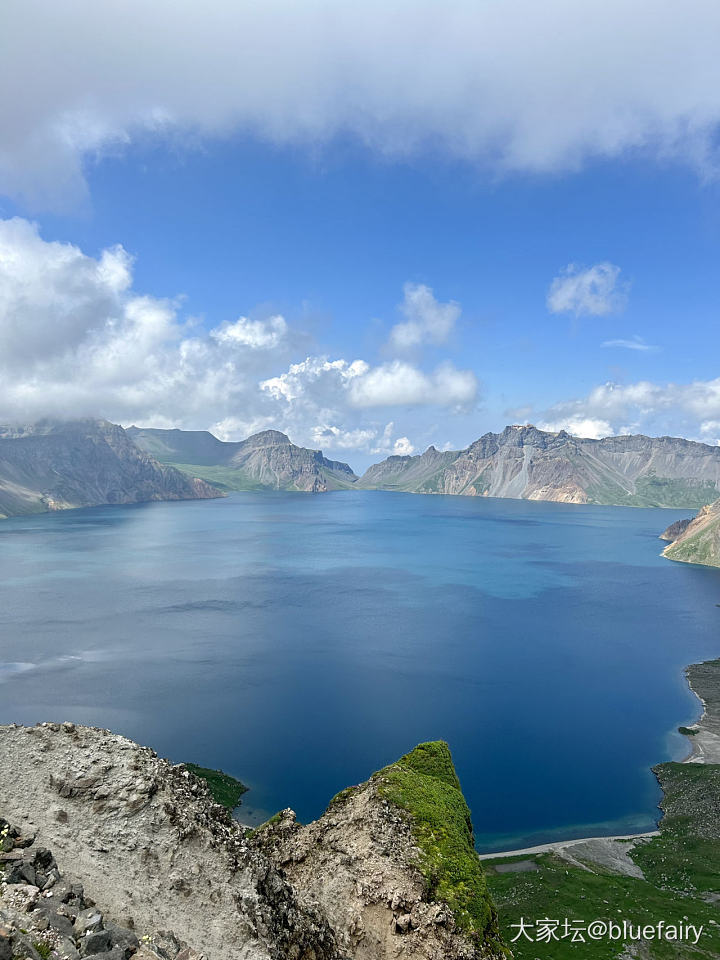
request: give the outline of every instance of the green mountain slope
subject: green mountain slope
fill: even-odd
[[[315,451],[293,445],[285,434],[272,430],[265,431],[239,442],[220,441],[209,432],[131,428],[127,432],[140,448],[165,463],[170,464],[187,473],[199,476],[222,488],[232,490],[250,490],[269,489],[314,492],[348,488],[355,484],[357,477],[347,464],[325,458],[320,451]]]
[[[187,475],[169,466],[161,464],[136,446],[121,427],[102,420],[44,421],[27,427],[0,427],[0,518],[85,506],[131,503],[155,500],[199,499],[220,496],[221,492],[201,479]]]
[[[661,535],[662,539],[671,541],[663,551],[663,556],[673,560],[712,566],[720,566],[720,499],[702,507],[697,516],[689,521],[681,521],[672,525]]]

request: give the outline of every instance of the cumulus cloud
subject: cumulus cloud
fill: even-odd
[[[551,422],[541,421],[538,425],[539,429],[555,433],[563,430],[574,436],[585,438],[596,439],[613,435],[614,430],[608,421],[599,419],[576,417],[570,417]]]
[[[347,133],[385,155],[407,155],[427,145],[453,156],[489,164],[502,171],[548,171],[575,169],[588,159],[608,159],[632,151],[687,162],[707,173],[716,169],[715,135],[720,116],[720,60],[717,56],[720,8],[714,0],[691,0],[659,9],[653,0],[605,0],[485,3],[390,0],[386,3],[355,4],[324,0],[269,0],[259,3],[206,0],[202,7],[187,0],[73,0],[59,5],[37,0],[4,0],[2,34],[8,40],[0,60],[0,89],[14,91],[0,103],[0,190],[46,205],[76,199],[84,190],[83,159],[107,148],[117,149],[139,137],[208,138],[244,131],[277,143],[320,144]]]
[[[601,344],[603,348],[620,348],[643,352],[652,352],[657,351],[660,347],[646,343],[643,338],[636,335],[631,339],[614,339],[605,341]]]
[[[333,425],[320,425],[313,428],[312,435],[313,442],[320,447],[327,447],[337,449],[349,449],[358,450],[374,454],[381,454],[410,455],[416,450],[406,436],[394,437],[395,426],[394,422],[390,422],[381,430],[377,427],[371,427],[363,429],[345,430]]]
[[[412,441],[383,414],[383,408],[421,408],[433,405],[451,411],[468,408],[476,398],[477,382],[473,373],[445,363],[428,372],[401,360],[373,365],[366,360],[309,356],[299,362],[291,362],[298,338],[283,316],[251,320],[244,316],[207,328],[181,314],[182,301],[156,298],[133,290],[133,258],[119,245],[93,259],[72,244],[44,241],[35,225],[17,218],[0,222],[0,421],[31,421],[43,416],[104,416],[119,423],[165,427],[208,428],[223,439],[238,439],[271,427],[286,431],[298,443],[332,449],[387,453],[412,452]]]
[[[608,262],[602,262],[586,269],[575,264],[570,264],[553,280],[547,295],[547,307],[551,313],[571,313],[577,316],[602,316],[621,311],[626,306],[628,286],[619,282],[620,268]]]
[[[287,325],[285,320],[280,314],[264,320],[251,321],[244,316],[233,322],[226,322],[211,332],[211,336],[219,343],[244,345],[256,349],[265,349],[277,346],[283,339],[287,332]]]
[[[352,380],[349,386],[350,401],[357,407],[391,406],[416,406],[433,405],[466,408],[476,398],[478,386],[476,377],[472,371],[458,369],[449,362],[442,364],[429,374],[412,365],[398,360],[366,370],[362,376]]]
[[[401,360],[396,360],[373,367],[363,360],[347,361],[343,359],[330,360],[326,357],[308,357],[304,361],[292,364],[286,372],[263,381],[260,385],[261,389],[274,398],[292,402],[304,397],[327,393],[328,384],[333,384],[336,392],[341,391],[350,405],[358,408],[433,405],[449,407],[467,407],[476,398],[478,387],[477,379],[472,371],[458,369],[448,361],[428,374],[416,366]]]
[[[407,318],[405,322],[395,325],[391,330],[390,343],[396,350],[405,351],[425,343],[436,344],[443,344],[452,333],[461,312],[460,305],[454,301],[441,303],[436,300],[431,288],[423,284],[406,283],[404,287],[404,300],[400,308],[402,312]]]
[[[656,383],[644,381],[621,385],[610,382],[597,386],[585,397],[556,404],[547,411],[543,422],[547,429],[565,428],[570,432],[578,432],[571,425],[581,425],[602,435],[642,432],[652,435],[666,434],[683,436],[695,439],[714,439],[716,425],[720,420],[720,378],[683,383]]]

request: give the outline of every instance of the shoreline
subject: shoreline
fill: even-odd
[[[682,734],[689,742],[689,753],[679,762],[684,764],[691,763],[720,763],[720,720],[709,716],[707,702],[696,688],[699,676],[706,664],[717,663],[717,659],[691,664],[685,668],[684,673],[689,688],[701,704],[700,717],[686,728],[698,731],[693,734]],[[485,853],[478,853],[478,857],[482,861],[553,852],[561,853],[571,847],[584,843],[601,844],[614,841],[632,843],[659,835],[659,828],[653,831],[633,834],[624,834],[613,836],[596,836],[553,841],[529,847]],[[710,726],[718,726],[718,732],[709,728]]]
[[[655,830],[637,834],[623,834],[612,836],[600,836],[576,838],[571,840],[555,841],[530,847],[507,851],[484,853],[477,853],[481,861],[517,856],[546,853],[568,848],[576,845],[593,842],[621,841],[631,843],[641,839],[658,836],[661,831]]]

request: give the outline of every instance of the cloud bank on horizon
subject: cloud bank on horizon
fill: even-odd
[[[87,199],[87,166],[148,140],[190,151],[239,134],[316,153],[344,139],[389,161],[431,156],[467,163],[487,177],[569,174],[593,163],[635,157],[690,169],[703,182],[718,177],[718,131],[720,124],[720,6],[713,0],[689,0],[684,6],[613,0],[481,3],[405,0],[359,5],[327,0],[245,2],[172,0],[110,0],[49,5],[39,0],[7,0],[0,14],[0,86],[13,95],[0,98],[0,192],[26,211],[78,211]],[[465,356],[463,305],[427,283],[398,278],[398,315],[382,320],[383,341],[366,349],[327,348],[293,319],[276,311],[236,315],[211,326],[186,312],[181,293],[171,300],[135,288],[133,259],[120,243],[92,257],[71,242],[44,241],[39,226],[17,217],[0,221],[0,419],[30,420],[47,414],[100,415],[127,424],[211,429],[223,438],[236,439],[268,427],[285,430],[299,443],[374,456],[470,442],[481,430],[483,355]],[[551,389],[566,392],[539,403],[524,395],[506,398],[541,427],[589,436],[631,432],[668,433],[720,443],[720,379],[628,380],[620,368],[617,380],[571,390],[556,378]],[[584,262],[569,249],[537,295],[537,334],[568,335],[562,324],[596,330],[598,351],[646,359],[662,352],[655,331],[603,327],[610,317],[625,323],[632,283],[614,254],[601,251]]]
[[[208,330],[195,319],[182,316],[181,303],[133,291],[132,259],[120,245],[102,252],[99,258],[89,257],[73,244],[44,241],[35,225],[21,218],[0,221],[0,410],[4,419],[27,421],[48,415],[101,416],[129,425],[209,427],[221,438],[238,439],[270,426],[285,430],[302,443],[324,438],[332,447],[380,453],[409,453],[413,448],[407,437],[393,435],[392,411],[397,408],[433,407],[468,410],[475,402],[479,388],[475,374],[446,360],[427,372],[404,358],[372,364],[361,358],[349,360],[317,355],[292,363],[292,357],[305,346],[302,332],[293,330],[281,315],[252,320],[243,316]],[[458,305],[438,303],[428,287],[407,283],[401,309],[420,330],[434,329],[440,317],[458,315]]]
[[[0,221],[0,410],[4,420],[27,421],[50,415],[103,416],[124,424],[210,429],[223,439],[240,439],[265,428],[281,428],[299,443],[377,455],[414,453],[414,442],[394,428],[397,414],[421,408],[476,412],[480,387],[475,373],[444,360],[428,370],[401,356],[376,362],[315,354],[293,359],[307,344],[304,333],[278,314],[254,319],[242,316],[207,330],[197,319],[183,315],[182,300],[163,299],[133,290],[133,260],[121,246],[105,250],[95,259],[71,244],[44,241],[36,225],[21,218]],[[714,443],[720,442],[720,379],[682,384],[603,384],[584,397],[559,403],[545,411],[536,411],[540,428],[591,437],[651,430],[656,418],[671,414],[687,434]],[[455,301],[441,303],[426,285],[407,283],[399,309],[405,319],[391,328],[389,341],[414,346],[428,336],[433,342],[449,337],[462,309]],[[447,446],[446,438],[435,437],[438,446]]]
[[[587,161],[620,157],[631,151],[688,164],[706,178],[718,173],[717,128],[720,121],[720,59],[717,55],[720,9],[715,0],[687,0],[683,5],[640,0],[567,0],[439,3],[435,0],[396,0],[355,4],[326,0],[266,0],[262,3],[209,0],[200,5],[189,0],[74,0],[51,5],[41,0],[6,0],[0,15],[0,30],[6,41],[0,61],[0,88],[13,94],[0,99],[0,193],[21,197],[36,210],[79,202],[86,191],[82,164],[103,151],[117,150],[143,136],[173,138],[179,145],[246,132],[276,143],[316,146],[346,135],[387,156],[409,156],[427,148],[500,172],[553,172],[575,170]]]

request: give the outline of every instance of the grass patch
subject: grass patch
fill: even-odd
[[[241,797],[248,789],[242,782],[220,770],[215,770],[198,766],[190,762],[183,765],[192,773],[205,781],[215,802],[222,805],[231,811],[237,807]]]
[[[599,480],[588,488],[588,495],[593,503],[629,506],[697,509],[718,498],[718,489],[712,481],[705,481],[664,478],[650,474],[635,480],[635,493],[630,493],[622,488],[614,479],[608,478]]]
[[[243,471],[230,467],[219,465],[198,465],[164,461],[169,466],[174,467],[192,478],[199,478],[204,480],[224,491],[254,491],[266,489],[263,485],[249,479]]]
[[[678,726],[678,732],[686,736],[695,736],[699,732],[698,729],[685,726]]]
[[[661,806],[664,812],[660,836],[639,848],[633,857],[649,879],[664,887],[689,895],[714,893],[720,895],[720,764],[697,764],[665,763],[653,768],[665,794]]]
[[[694,960],[720,957],[720,927],[716,898],[720,892],[720,765],[666,763],[653,768],[664,791],[660,836],[638,843],[631,857],[644,872],[645,880],[622,876],[589,862],[590,873],[551,854],[532,857],[540,869],[536,872],[497,874],[492,866],[528,857],[495,859],[487,867],[488,885],[498,907],[501,929],[517,960],[571,960],[612,960],[623,953],[622,943],[605,941],[532,943],[524,939],[511,943],[521,917],[531,921],[547,918],[588,922],[595,919],[627,921],[635,925],[682,922],[705,927],[698,946],[684,942],[648,941],[638,956],[652,960]]]
[[[33,941],[33,946],[37,953],[44,959],[42,960],[47,960],[53,955],[53,951],[50,945],[44,942],[40,941]]]
[[[353,786],[351,786],[340,791],[330,800],[329,807],[337,803],[341,802],[351,796],[357,788]]]
[[[651,882],[615,874],[590,863],[593,873],[571,865],[552,854],[532,857],[540,869],[536,872],[498,874],[487,864],[488,885],[498,907],[501,931],[516,960],[615,960],[623,954],[624,947],[621,942],[604,940],[572,943],[570,937],[545,943],[528,941],[524,936],[513,942],[521,917],[530,923],[547,918],[561,922],[565,919],[586,924],[596,919],[645,925],[660,921],[691,924],[705,928],[697,947],[685,943],[656,941],[647,943],[647,951],[638,956],[661,960],[703,960],[720,956],[720,931],[710,922],[718,919],[717,907],[698,898],[681,898],[674,891],[662,889]],[[508,863],[521,858],[493,859],[492,864]]]
[[[282,812],[278,812],[256,827],[247,829],[245,832],[246,839],[250,839],[277,823],[282,819]]]
[[[380,796],[408,812],[412,818],[413,832],[421,853],[418,867],[426,880],[430,899],[445,901],[451,909],[459,928],[476,941],[499,943],[497,917],[488,891],[483,869],[474,849],[474,840],[469,810],[462,794],[448,745],[441,741],[422,744],[393,764],[374,774]]]

